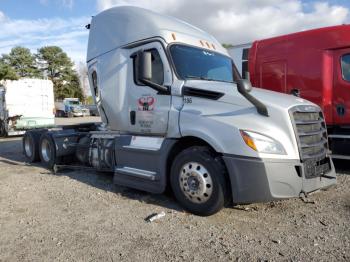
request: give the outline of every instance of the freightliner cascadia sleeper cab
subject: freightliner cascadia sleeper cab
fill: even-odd
[[[117,7],[105,11],[95,16],[87,27],[90,31],[87,56],[88,71],[92,93],[102,119],[103,125],[78,125],[60,130],[28,132],[23,140],[24,152],[30,161],[40,160],[46,167],[54,169],[83,166],[114,173],[114,183],[154,193],[163,193],[168,184],[180,204],[192,213],[200,215],[210,215],[220,210],[225,204],[269,201],[299,196],[335,184],[336,180],[333,164],[328,155],[327,135],[321,110],[314,104],[294,96],[253,88],[248,81],[242,79],[227,52],[216,39],[207,33],[183,21],[136,7]]]

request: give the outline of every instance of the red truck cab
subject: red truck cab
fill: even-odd
[[[295,33],[262,40],[255,41],[243,51],[242,64],[242,75],[249,75],[251,81],[254,86],[279,92],[297,95],[315,103],[323,109],[328,130],[334,158],[341,158],[350,159],[350,25],[340,25]]]

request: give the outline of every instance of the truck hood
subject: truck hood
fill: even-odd
[[[202,139],[206,141],[210,141],[212,146],[220,142],[209,140],[217,137],[217,132],[230,139],[223,140],[215,149],[219,152],[227,153],[235,155],[242,155],[241,148],[247,148],[243,154],[250,157],[269,158],[299,159],[299,151],[294,129],[290,113],[290,108],[298,106],[310,106],[319,109],[319,107],[306,100],[293,96],[254,87],[250,94],[264,104],[267,108],[269,117],[267,117],[258,113],[254,105],[249,102],[243,95],[238,92],[236,84],[220,82],[196,80],[185,81],[185,87],[222,93],[223,95],[218,99],[214,96],[209,96],[200,98],[202,92],[192,92],[195,94],[190,103],[185,103],[181,112],[181,134],[184,136],[194,136],[202,132]],[[246,130],[258,133],[275,139],[283,145],[287,153],[286,155],[270,154],[257,153],[246,146],[241,137],[240,130]],[[233,145],[241,145],[241,147],[234,146]]]
[[[213,91],[225,94],[217,101],[231,104],[242,107],[252,107],[253,105],[245,98],[238,92],[237,87],[235,83],[220,82],[214,81],[193,80],[189,80],[185,82],[185,86],[203,90]],[[311,105],[316,106],[316,105],[304,99],[290,95],[273,91],[263,89],[254,87],[250,93],[253,96],[261,102],[264,103],[268,110],[270,108],[275,108],[281,110],[288,110],[292,107],[298,105]]]

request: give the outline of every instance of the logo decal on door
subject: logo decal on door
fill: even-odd
[[[156,99],[154,97],[150,96],[143,96],[138,99],[138,110],[141,111],[153,111],[154,109]]]

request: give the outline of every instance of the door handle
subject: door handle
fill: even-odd
[[[136,119],[136,112],[134,111],[130,111],[130,121],[131,125],[135,125]]]

